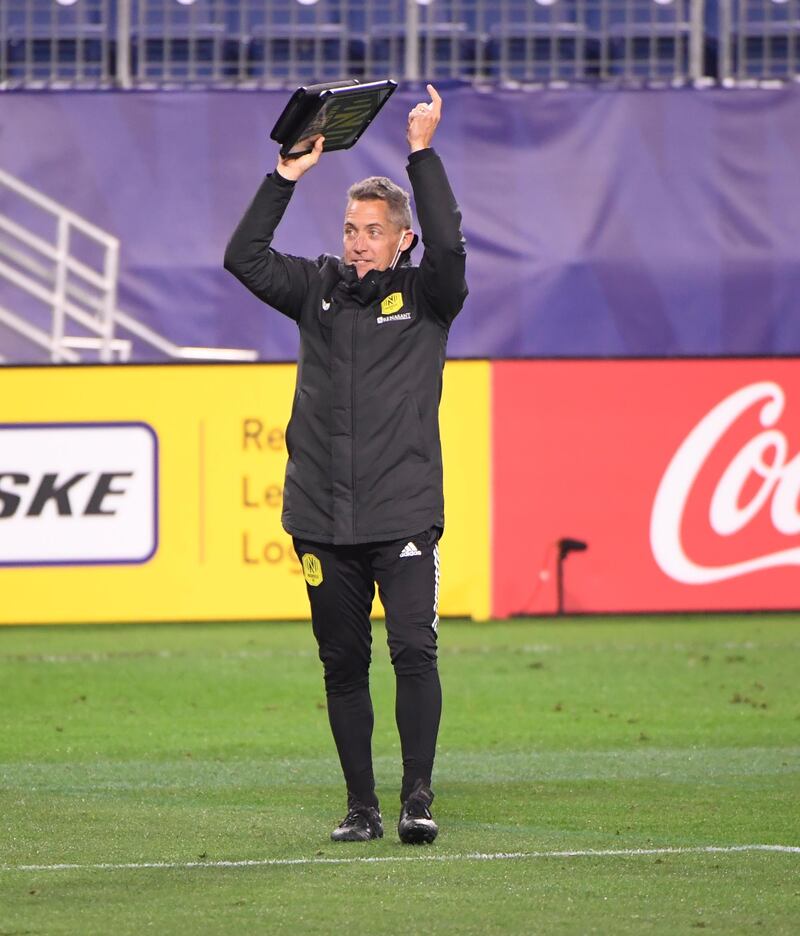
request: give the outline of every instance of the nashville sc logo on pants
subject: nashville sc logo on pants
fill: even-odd
[[[145,563],[155,555],[158,543],[158,442],[154,429],[143,422],[122,423],[0,424],[0,566],[107,564]]]
[[[323,582],[323,574],[321,562],[318,557],[311,553],[304,553],[301,559],[304,577],[306,581],[310,586],[317,587]]]

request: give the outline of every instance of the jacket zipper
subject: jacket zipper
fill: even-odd
[[[356,536],[356,467],[355,463],[356,449],[356,349],[357,321],[359,310],[356,306],[353,316],[352,337],[351,372],[351,458],[352,480],[352,533],[354,543]]]

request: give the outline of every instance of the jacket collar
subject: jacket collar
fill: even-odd
[[[377,300],[385,290],[395,270],[389,269],[382,271],[369,271],[359,280],[354,266],[345,264],[343,260],[339,260],[338,269],[342,285],[346,292],[363,305],[367,305]],[[415,233],[411,245],[401,254],[395,269],[411,265],[411,253],[419,240]]]

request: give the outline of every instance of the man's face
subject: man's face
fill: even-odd
[[[359,279],[370,270],[382,271],[387,269],[394,259],[399,246],[402,251],[408,247],[413,236],[412,231],[405,231],[390,221],[388,214],[389,205],[381,199],[370,199],[366,200],[351,200],[348,204],[345,215],[343,241],[345,263],[354,265]]]

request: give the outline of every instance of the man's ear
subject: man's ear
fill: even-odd
[[[413,230],[405,230],[401,243],[399,252],[402,253],[409,249],[411,246],[415,236]]]

